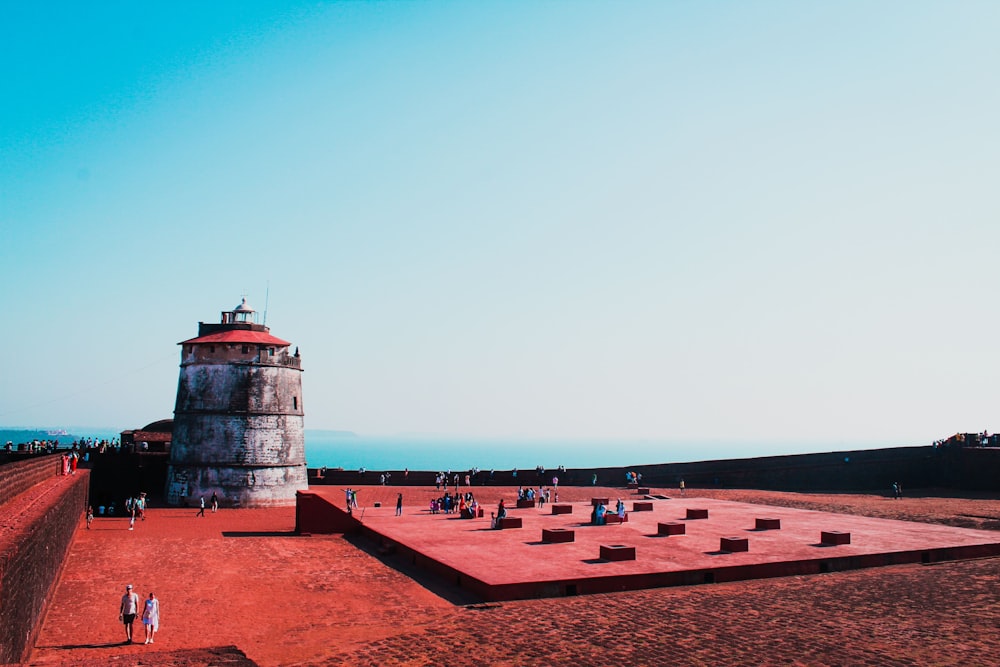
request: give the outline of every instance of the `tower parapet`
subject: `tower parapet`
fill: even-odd
[[[220,324],[199,323],[199,336],[182,342],[180,372],[174,416],[174,429],[166,491],[168,503],[178,505],[217,493],[223,505],[246,507],[293,505],[297,490],[307,489],[300,354],[289,352],[290,343],[271,335],[268,328],[253,321],[254,312],[244,299],[237,308],[222,313]]]

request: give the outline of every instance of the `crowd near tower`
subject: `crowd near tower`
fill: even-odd
[[[244,299],[234,310],[222,312],[220,324],[199,323],[198,337],[181,342],[181,358],[166,492],[169,505],[198,504],[200,497],[208,501],[214,492],[223,506],[246,507],[294,505],[297,491],[307,489],[300,352],[289,353],[290,343],[271,335],[267,326],[256,323],[255,312]]]

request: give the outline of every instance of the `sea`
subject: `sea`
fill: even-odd
[[[885,448],[903,445],[883,442],[751,441],[676,439],[636,439],[524,438],[492,439],[420,436],[375,436],[347,434],[335,431],[306,430],[306,458],[309,467],[380,470],[467,470],[475,467],[485,470],[535,469],[539,465],[551,470],[563,466],[570,468],[627,467],[665,463],[699,461]]]
[[[308,467],[381,470],[465,470],[475,467],[485,470],[533,469],[539,465],[551,470],[563,466],[568,468],[631,467],[656,464],[873,449],[912,445],[917,443],[801,440],[666,439],[604,438],[465,438],[450,436],[408,435],[365,435],[342,431],[306,429],[305,434],[306,459]],[[52,435],[69,444],[75,438],[113,439],[118,437],[121,429],[71,426],[60,428],[69,435]]]

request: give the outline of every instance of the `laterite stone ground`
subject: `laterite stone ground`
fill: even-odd
[[[194,510],[151,509],[147,520],[130,533],[125,519],[97,519],[91,532],[80,528],[31,659],[32,665],[447,665],[708,665],[731,664],[847,665],[1000,665],[1000,559],[903,566],[819,575],[599,595],[478,605],[434,580],[415,580],[340,536],[294,537],[294,509],[222,511],[197,518]],[[875,495],[801,494],[738,490],[689,491],[693,495],[989,529],[1000,528],[1000,502],[994,497],[960,498],[931,495],[895,501]],[[133,583],[142,597],[154,590],[162,603],[162,628],[154,645],[121,645],[124,633],[117,619],[118,602],[126,583]],[[397,490],[414,505],[432,497],[433,489],[362,487],[361,502],[394,502]],[[585,500],[596,493],[626,497],[619,489],[562,488],[561,501]],[[513,495],[512,488],[474,489],[485,504]]]

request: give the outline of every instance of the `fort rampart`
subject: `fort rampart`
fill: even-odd
[[[0,467],[0,512],[4,519],[0,528],[0,664],[19,663],[25,659],[41,626],[47,604],[54,590],[75,532],[88,500],[89,473],[83,470],[70,477],[60,477],[60,457],[51,455],[21,462],[9,463]]]
[[[560,485],[580,486],[590,484],[596,473],[598,485],[625,486],[624,471],[641,472],[643,485],[658,487],[677,487],[682,478],[688,487],[748,488],[783,491],[887,491],[893,482],[899,482],[906,489],[941,487],[963,491],[1000,491],[1000,448],[939,448],[921,446],[695,462],[624,465],[620,467],[571,468],[563,472],[548,470],[540,477],[534,469],[520,469],[516,478],[510,470],[496,471],[490,483],[487,471],[481,471],[473,485],[483,484],[536,486],[550,483],[553,475],[558,475]],[[368,470],[363,477],[356,471],[326,469],[325,473],[311,467],[309,483],[345,486],[378,483],[382,471]],[[433,485],[435,472],[390,470],[392,485]]]
[[[61,473],[62,457],[55,455],[35,455],[27,458],[6,463],[0,467],[0,507],[4,506],[8,501],[42,481],[50,478]]]

